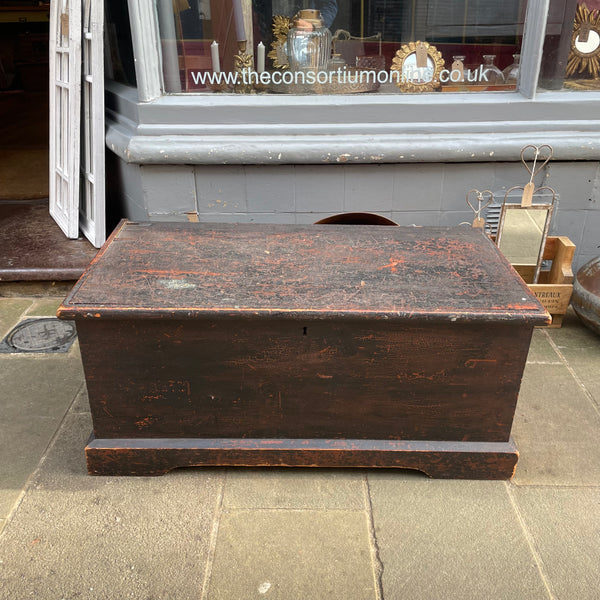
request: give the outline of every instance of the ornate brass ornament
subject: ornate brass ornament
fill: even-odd
[[[272,60],[274,67],[278,69],[289,69],[289,64],[287,54],[287,38],[289,30],[293,25],[293,19],[289,17],[280,15],[275,15],[273,19],[272,29],[274,38],[271,44],[271,49],[267,55],[268,58]]]
[[[431,45],[427,42],[418,41],[402,45],[393,58],[391,70],[399,73],[396,85],[404,92],[413,93],[433,91],[440,87],[440,75],[445,66],[442,55],[435,46]]]
[[[600,90],[600,80],[584,79],[578,79],[574,80],[564,80],[564,87],[568,89],[585,91],[594,90]]]
[[[254,91],[253,85],[250,82],[250,75],[253,70],[253,56],[247,53],[247,43],[245,40],[238,41],[238,53],[234,57],[234,69],[239,74],[238,81],[233,89],[237,93],[250,93]],[[244,73],[246,74],[247,83],[245,83],[243,79]]]
[[[566,71],[567,78],[577,73],[581,74],[586,73],[597,79],[600,74],[600,11],[596,10],[590,11],[585,4],[577,6],[574,28],[571,40],[571,50],[568,61]]]

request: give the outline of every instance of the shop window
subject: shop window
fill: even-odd
[[[517,89],[521,48],[527,4],[525,0],[401,0],[316,0],[303,2],[298,0],[158,0],[157,8],[162,47],[162,56],[165,90],[170,93],[187,92],[199,93],[232,92],[295,94],[346,94],[364,92],[384,94],[511,91]]]
[[[548,20],[541,72],[540,87],[546,89],[566,89],[582,91],[589,90],[600,90],[600,0],[551,0],[550,12]]]

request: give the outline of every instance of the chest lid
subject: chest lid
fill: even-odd
[[[270,225],[186,223],[141,223],[122,221],[59,309],[61,318],[186,318],[265,317],[415,319],[442,320],[522,320],[537,324],[547,323],[549,316],[489,238],[473,228],[352,226],[336,225]]]

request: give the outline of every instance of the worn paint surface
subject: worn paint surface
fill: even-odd
[[[305,317],[358,316],[362,318],[411,319],[525,320],[537,324],[547,321],[545,311],[490,241],[480,232],[468,227],[451,228],[351,226],[236,225],[189,223],[124,223],[85,274],[60,311],[61,316],[79,318],[94,317],[101,306],[103,317],[163,317],[176,313],[181,318],[206,317],[245,314],[263,316],[301,314]]]
[[[86,449],[89,473],[97,475],[161,475],[176,467],[189,466],[247,466],[312,467],[405,468],[419,470],[434,478],[507,479],[513,476],[518,458],[518,453],[512,439],[505,443],[404,442],[347,440],[306,440],[208,439],[204,440],[190,439],[137,440],[131,439],[97,440],[92,438]]]
[[[131,320],[80,320],[78,330],[96,438],[216,437],[435,440],[507,442],[509,436],[532,329],[505,323],[488,325],[441,323],[433,325],[351,321],[297,321],[225,320],[221,321]]]

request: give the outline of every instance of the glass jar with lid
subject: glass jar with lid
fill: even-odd
[[[327,70],[331,55],[331,32],[325,27],[319,10],[307,9],[298,12],[288,33],[287,44],[287,52],[290,69],[294,71],[310,69],[316,71]]]

